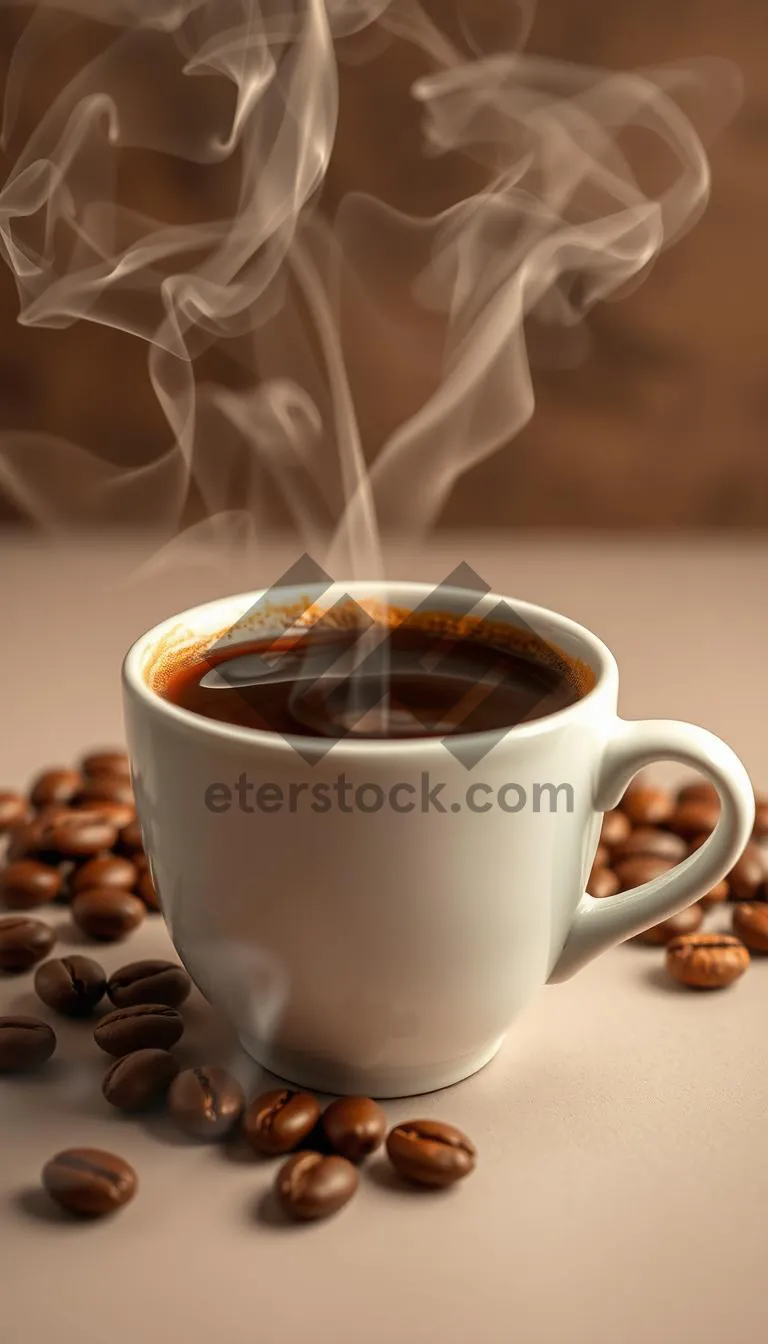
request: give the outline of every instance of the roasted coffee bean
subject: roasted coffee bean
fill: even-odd
[[[0,836],[17,828],[29,818],[29,807],[26,799],[19,794],[9,791],[0,791]]]
[[[51,820],[44,827],[39,846],[64,858],[89,858],[113,847],[117,839],[117,829],[105,819],[88,810],[72,810],[67,814]]]
[[[643,884],[668,871],[676,865],[670,860],[650,855],[637,855],[616,864],[615,870],[619,883],[621,892]]]
[[[116,941],[125,937],[141,923],[145,915],[145,904],[134,894],[112,887],[90,888],[77,894],[72,902],[71,910],[73,919],[80,930],[89,937],[98,941]]]
[[[0,1016],[0,1074],[30,1071],[40,1067],[52,1056],[56,1047],[56,1037],[52,1028],[40,1019],[28,1016]]]
[[[69,862],[69,858],[53,848],[50,842],[50,824],[42,813],[30,823],[21,827],[11,835],[7,849],[7,862],[14,862],[26,858],[30,858],[58,870],[62,870],[62,865]],[[60,809],[70,815],[71,809]]]
[[[137,868],[140,877],[149,872],[149,862],[146,853],[142,850],[131,853],[131,860]]]
[[[458,1129],[442,1122],[427,1120],[414,1120],[399,1124],[389,1132],[386,1143],[389,1159],[399,1174],[409,1181],[426,1186],[439,1188],[448,1186],[469,1174],[475,1167],[476,1149],[469,1139]]]
[[[176,1077],[168,1092],[168,1111],[180,1128],[191,1137],[203,1140],[215,1140],[225,1137],[238,1122],[243,1112],[245,1101],[243,1090],[237,1080],[225,1070],[216,1066],[205,1066],[185,1070]]]
[[[113,775],[101,774],[86,781],[79,790],[77,794],[77,799],[79,803],[87,805],[96,805],[102,802],[109,802],[135,808],[135,800],[130,782]]]
[[[744,942],[751,952],[762,954],[768,953],[768,905],[740,902],[733,910],[732,922],[733,932]]]
[[[51,902],[58,896],[62,887],[62,877],[58,870],[35,859],[20,859],[10,864],[0,872],[0,900],[7,908],[20,910],[29,909]]]
[[[21,914],[0,919],[0,970],[7,972],[21,972],[29,969],[48,955],[55,942],[55,934],[49,925],[40,920]]]
[[[703,912],[701,906],[697,903],[686,908],[656,925],[637,935],[633,941],[650,946],[660,946],[665,945],[675,937],[696,932],[700,928],[703,918]]]
[[[42,1173],[42,1184],[52,1199],[68,1212],[85,1217],[100,1217],[113,1212],[127,1204],[135,1195],[138,1183],[134,1169],[120,1157],[100,1149],[76,1148],[60,1152],[46,1163]]]
[[[705,910],[729,899],[729,883],[724,879],[699,898],[701,905]]]
[[[609,862],[610,858],[609,851],[606,845],[599,843],[592,864],[593,869],[609,866]]]
[[[275,1189],[280,1206],[291,1219],[298,1221],[318,1220],[336,1213],[350,1201],[358,1188],[359,1178],[357,1168],[345,1158],[337,1155],[326,1156],[316,1152],[305,1151],[294,1155],[281,1167],[276,1176]]]
[[[78,810],[86,811],[106,822],[119,832],[135,818],[135,807],[128,804],[106,800],[97,800],[86,803],[78,804]]]
[[[75,797],[83,783],[80,773],[76,770],[65,768],[54,768],[46,771],[39,775],[33,783],[30,792],[30,800],[37,809],[52,804],[67,804]]]
[[[80,763],[80,770],[87,779],[102,775],[116,776],[125,780],[130,779],[130,765],[127,753],[122,750],[107,749],[89,752]]]
[[[171,1084],[179,1072],[179,1064],[169,1052],[159,1049],[141,1049],[116,1060],[105,1076],[102,1087],[103,1096],[113,1106],[127,1112],[136,1112],[148,1109],[159,1104],[165,1097]]]
[[[616,874],[611,868],[592,868],[586,887],[587,893],[598,900],[615,895],[619,890],[619,880]]]
[[[147,869],[139,878],[136,889],[138,895],[141,899],[148,910],[152,912],[157,912],[161,909],[156,889],[150,872]]]
[[[184,1026],[183,1019],[175,1009],[162,1005],[142,1004],[115,1010],[100,1019],[94,1031],[94,1039],[99,1047],[109,1054],[118,1057],[146,1048],[169,1049],[182,1037]]]
[[[309,1093],[284,1088],[271,1090],[254,1098],[248,1105],[243,1118],[242,1132],[249,1146],[256,1152],[263,1155],[281,1155],[292,1151],[310,1134],[321,1115],[321,1107],[316,1097]]]
[[[719,808],[719,793],[713,784],[705,780],[697,780],[679,789],[677,796],[677,804],[685,804],[691,802],[702,802],[715,805]]]
[[[34,852],[34,845],[42,832],[42,825],[36,820],[22,823],[10,830],[6,853],[6,858],[9,863],[27,857]]]
[[[126,1007],[141,1003],[163,1004],[172,1007],[177,1007],[187,999],[191,989],[191,979],[182,967],[175,963],[163,960],[146,959],[129,964],[119,969],[110,977],[107,988],[108,996],[117,1007]]]
[[[686,843],[680,836],[653,827],[641,826],[635,829],[621,842],[614,847],[612,860],[614,864],[637,855],[648,855],[668,859],[675,863],[685,858],[688,851]]]
[[[668,828],[676,834],[688,839],[701,834],[712,832],[717,824],[720,812],[719,803],[709,802],[702,800],[691,800],[683,803],[678,803],[667,822]]]
[[[768,798],[762,795],[758,795],[756,801],[755,818],[753,834],[756,839],[765,839],[768,835]]]
[[[32,820],[36,823],[39,823],[41,828],[40,832],[41,836],[45,834],[45,828],[50,823],[59,819],[71,817],[76,810],[72,805],[66,804],[50,804],[40,808]]]
[[[102,999],[106,991],[107,981],[104,969],[92,959],[76,954],[43,963],[36,972],[34,982],[35,991],[42,1002],[61,1015],[78,1018],[87,1017]]]
[[[322,1116],[322,1128],[326,1138],[333,1149],[342,1156],[353,1162],[360,1162],[378,1148],[386,1138],[387,1124],[385,1113],[376,1102],[366,1097],[345,1096],[328,1105]]]
[[[143,841],[140,824],[136,818],[120,829],[117,846],[120,851],[130,856],[143,850]]]
[[[136,867],[128,859],[114,855],[107,855],[88,860],[77,868],[70,881],[71,890],[76,893],[95,887],[132,890],[138,879]]]
[[[732,900],[749,901],[753,900],[757,890],[766,877],[766,867],[760,847],[750,840],[737,862],[728,874],[727,880]]]
[[[639,785],[630,786],[620,804],[621,810],[627,815],[634,826],[650,827],[664,824],[672,814],[674,807],[674,801],[670,793],[664,788]]]
[[[51,847],[50,840],[50,826],[53,821],[72,815],[72,809],[65,806],[53,805],[49,808],[45,808],[29,822],[12,831],[7,849],[7,858],[10,863],[23,858],[34,858],[51,866],[58,867],[62,861],[62,855]]]
[[[747,970],[750,960],[748,951],[739,938],[728,934],[708,933],[695,933],[677,937],[668,943],[666,949],[666,967],[671,976],[681,984],[694,988],[715,989],[729,986]]]
[[[605,813],[603,819],[600,838],[602,843],[606,845],[609,849],[622,841],[629,833],[631,829],[631,824],[628,817],[619,809],[614,809]]]

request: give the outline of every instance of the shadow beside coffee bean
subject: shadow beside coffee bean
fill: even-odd
[[[443,1188],[465,1178],[474,1168],[477,1150],[462,1132],[441,1120],[412,1120],[388,1130],[384,1109],[368,1097],[341,1097],[324,1108],[312,1093],[277,1087],[248,1101],[237,1079],[216,1063],[183,1070],[170,1051],[185,1031],[181,1009],[192,988],[188,975],[178,963],[151,958],[130,963],[109,976],[95,959],[77,954],[48,959],[56,941],[53,929],[28,912],[51,903],[69,903],[76,929],[96,943],[123,940],[158,906],[134,811],[126,755],[113,751],[88,754],[77,769],[49,769],[35,780],[27,796],[0,792],[0,833],[8,836],[8,861],[0,873],[0,902],[15,913],[0,919],[0,970],[14,976],[35,969],[34,988],[42,1004],[62,1017],[85,1020],[108,998],[114,1010],[97,1019],[94,1042],[113,1059],[101,1085],[105,1101],[124,1112],[137,1113],[162,1106],[181,1131],[198,1141],[221,1141],[237,1133],[255,1155],[286,1159],[275,1177],[275,1196],[286,1217],[299,1221],[320,1219],[341,1210],[358,1190],[360,1165],[383,1145],[394,1171],[413,1186]],[[692,989],[722,989],[739,979],[750,966],[750,952],[768,954],[768,871],[759,842],[768,836],[768,801],[758,797],[754,838],[727,878],[694,904],[632,940],[664,951],[670,979]],[[607,899],[667,871],[701,845],[715,827],[720,807],[711,785],[696,782],[676,792],[635,782],[616,809],[606,814],[587,890],[596,898]],[[101,1217],[129,1203],[138,1188],[137,1174],[122,1158],[99,1149],[77,1147],[55,1154],[42,1169],[43,1187],[59,1206],[82,1217]],[[0,1075],[42,1068],[57,1049],[55,1029],[38,1017],[0,1016]],[[701,931],[707,913],[733,901],[732,933]]]

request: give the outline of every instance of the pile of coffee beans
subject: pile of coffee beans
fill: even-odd
[[[274,1181],[274,1196],[287,1218],[298,1221],[322,1219],[342,1209],[356,1193],[365,1160],[381,1149],[402,1180],[424,1189],[446,1188],[474,1170],[477,1149],[462,1131],[442,1121],[417,1118],[389,1129],[384,1109],[368,1097],[342,1097],[324,1106],[313,1094],[284,1086],[248,1099],[236,1077],[216,1062],[183,1069],[172,1052],[185,1032],[183,1009],[191,990],[191,979],[178,963],[151,958],[130,962],[109,975],[95,958],[75,953],[54,958],[55,931],[30,912],[47,905],[67,905],[79,933],[96,944],[125,939],[158,904],[135,812],[125,752],[103,750],[85,755],[76,768],[56,767],[38,775],[25,795],[0,791],[0,834],[7,837],[6,865],[0,870],[0,900],[12,913],[0,919],[0,972],[18,976],[30,970],[40,1004],[60,1017],[85,1022],[96,1050],[111,1058],[101,1085],[105,1103],[131,1115],[161,1109],[188,1138],[207,1143],[238,1141],[260,1159],[283,1159]],[[729,875],[696,903],[639,936],[636,942],[663,950],[670,979],[695,989],[723,988],[739,979],[750,966],[750,953],[768,955],[768,870],[760,843],[768,837],[768,800],[758,797],[754,838]],[[689,784],[675,793],[637,781],[605,820],[587,889],[593,897],[608,899],[669,870],[701,845],[718,823],[717,792],[707,783]],[[61,1151],[45,1164],[41,1182],[51,1198],[70,1213],[94,1219],[129,1204],[139,1187],[136,1171],[117,1154],[78,1146]],[[40,1017],[0,1016],[0,1076],[41,1069],[58,1049],[55,1029]],[[701,928],[709,911],[731,910],[732,931],[706,931]]]
[[[43,925],[28,913],[53,902],[69,903],[74,923],[85,937],[99,943],[121,940],[140,925],[149,911],[157,911],[158,903],[136,815],[127,754],[120,750],[88,752],[76,768],[52,766],[33,779],[25,796],[8,790],[0,792],[0,835],[7,835],[6,863],[0,870],[0,906],[26,914],[27,920],[0,921],[0,967],[9,970],[14,959],[31,965],[47,954]]]
[[[768,864],[761,842],[768,838],[768,798],[756,795],[756,821],[751,842],[728,875],[694,904],[637,936],[636,943],[665,949],[665,968],[674,981],[692,989],[722,989],[736,982],[750,966],[750,953],[768,954]],[[671,869],[704,843],[716,826],[721,808],[716,790],[707,782],[698,781],[684,786],[676,792],[639,782],[631,784],[617,808],[605,814],[598,849],[586,889],[595,898],[608,898],[648,881]],[[709,912],[730,911],[731,931],[706,931],[702,927]]]
[[[274,1089],[247,1100],[239,1081],[216,1063],[183,1069],[171,1052],[185,1031],[180,1008],[191,991],[191,979],[179,964],[154,958],[123,965],[110,976],[91,958],[74,955],[42,962],[34,976],[37,995],[50,1010],[67,1018],[88,1018],[106,999],[119,1006],[97,1018],[92,1033],[95,1045],[114,1058],[102,1081],[104,1101],[129,1114],[162,1108],[181,1131],[200,1142],[214,1142],[237,1137],[259,1158],[288,1157],[275,1178],[275,1195],[286,1217],[301,1221],[324,1218],[340,1210],[358,1189],[360,1165],[386,1142],[388,1160],[404,1180],[425,1188],[445,1188],[472,1172],[477,1152],[469,1139],[453,1126],[434,1120],[414,1120],[389,1130],[383,1108],[368,1097],[342,1097],[324,1107],[314,1094],[286,1088]],[[61,1151],[46,1164],[42,1178],[45,1189],[66,1211],[95,1218],[119,1209],[132,1199],[138,1185],[136,1173],[120,1156],[86,1147]],[[21,1073],[41,1068],[57,1049],[56,1033],[46,1022],[33,1016],[0,1017],[0,1074]]]
[[[7,862],[0,872],[0,903],[15,913],[0,918],[0,971],[16,975],[33,970],[34,990],[43,1006],[61,1018],[91,1022],[93,1045],[112,1058],[101,1084],[105,1103],[131,1115],[161,1109],[186,1136],[201,1142],[238,1141],[260,1159],[284,1158],[274,1181],[275,1198],[286,1216],[295,1221],[317,1220],[338,1212],[358,1190],[362,1163],[383,1146],[393,1168],[407,1183],[424,1188],[447,1187],[471,1173],[477,1153],[470,1140],[454,1127],[435,1120],[415,1120],[389,1130],[384,1110],[369,1097],[343,1097],[325,1106],[309,1093],[281,1087],[248,1099],[236,1077],[214,1062],[183,1070],[172,1052],[185,1031],[182,1010],[193,984],[179,963],[157,959],[134,960],[109,975],[97,959],[77,953],[52,958],[56,933],[46,921],[29,912],[66,903],[77,930],[96,944],[124,939],[158,906],[137,822],[126,753],[112,750],[88,753],[75,768],[56,767],[36,776],[26,795],[0,791],[0,833],[7,837]],[[77,1146],[57,1153],[43,1167],[42,1184],[52,1199],[71,1214],[91,1218],[103,1217],[130,1203],[138,1188],[137,1173],[120,1156],[98,1149]],[[57,1050],[56,1031],[40,1017],[0,1016],[0,1075],[19,1074],[42,1068]]]

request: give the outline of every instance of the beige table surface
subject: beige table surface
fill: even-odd
[[[354,1204],[326,1225],[284,1228],[269,1212],[271,1168],[177,1138],[162,1119],[139,1122],[111,1113],[98,1092],[104,1065],[85,1025],[59,1023],[60,1055],[39,1077],[0,1083],[0,1341],[4,1344],[167,1344],[257,1344],[315,1339],[342,1344],[652,1344],[683,1340],[711,1344],[757,1344],[768,1336],[765,1249],[768,1227],[768,965],[755,964],[737,989],[698,997],[665,985],[655,951],[626,946],[606,955],[567,984],[542,991],[491,1066],[470,1081],[427,1099],[386,1104],[392,1122],[418,1112],[453,1121],[472,1135],[480,1150],[479,1168],[464,1186],[442,1195],[420,1195],[394,1187],[382,1162],[371,1163]],[[436,581],[464,558],[496,588],[556,607],[591,626],[613,646],[623,672],[622,711],[627,717],[675,715],[708,725],[735,746],[758,782],[768,785],[768,720],[765,716],[767,545],[753,541],[571,540],[449,540],[429,552],[393,547],[391,573]],[[119,659],[130,640],[156,619],[210,595],[272,581],[294,557],[273,547],[217,563],[185,547],[137,573],[137,545],[115,539],[85,544],[4,543],[0,549],[0,679],[2,784],[22,784],[41,763],[65,762],[90,744],[120,740]],[[39,1169],[52,1151],[75,1143],[114,1148],[136,1165],[141,1195],[113,1222],[82,1226],[65,1221],[35,1192]],[[227,1033],[198,999],[192,1003],[182,1057],[189,1061],[230,1054]],[[168,940],[158,919],[101,958],[110,969],[138,956],[165,954]],[[29,976],[0,983],[0,1011],[36,1011]],[[80,948],[62,910],[51,917],[61,927],[60,949]],[[256,1067],[231,1054],[244,1082],[257,1086]]]

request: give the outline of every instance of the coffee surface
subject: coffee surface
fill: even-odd
[[[211,650],[172,671],[163,688],[164,697],[180,707],[221,722],[288,735],[397,739],[502,730],[555,712],[575,702],[590,688],[583,669],[550,645],[502,643],[406,624],[362,637],[356,630],[324,628],[297,639],[281,638]]]

